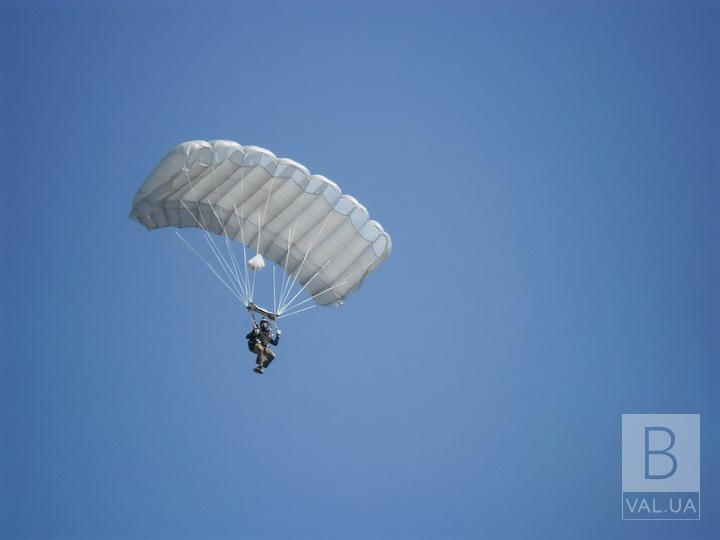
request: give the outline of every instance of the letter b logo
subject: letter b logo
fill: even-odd
[[[622,519],[700,519],[700,414],[622,414]]]
[[[645,479],[652,480],[659,480],[666,479],[673,475],[677,469],[677,460],[675,456],[668,451],[675,445],[675,435],[673,431],[666,427],[656,426],[645,426]],[[651,473],[651,456],[664,456],[670,459],[671,466],[669,471],[663,474],[655,474]],[[667,444],[663,449],[653,449],[656,448],[650,444],[660,437],[656,435],[662,433],[666,434],[668,439]],[[651,437],[654,432],[656,437]]]

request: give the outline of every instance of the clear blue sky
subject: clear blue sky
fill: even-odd
[[[720,287],[718,8],[709,2],[350,3],[207,3],[202,5],[32,2],[4,4],[1,26],[2,246],[2,322],[0,536],[9,539],[304,539],[627,538],[708,539],[720,535],[719,421]],[[340,310],[318,309],[288,320],[276,365],[262,378],[253,375],[245,342],[246,318],[232,299],[167,230],[149,233],[127,218],[133,193],[165,151],[183,140],[217,138],[264,146],[332,178],[363,202],[394,237],[394,254]],[[620,414],[631,412],[702,413],[702,520],[698,522],[620,522]]]

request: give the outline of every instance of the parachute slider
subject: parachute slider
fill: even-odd
[[[278,314],[269,311],[263,308],[258,306],[251,301],[246,307],[248,311],[257,313],[273,321],[274,321],[278,318]]]

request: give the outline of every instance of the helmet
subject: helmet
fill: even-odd
[[[263,330],[267,330],[269,327],[269,323],[267,319],[263,318],[260,322],[260,326]]]

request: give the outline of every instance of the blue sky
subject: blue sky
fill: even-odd
[[[348,538],[711,538],[720,532],[718,454],[720,315],[718,240],[718,10],[708,2],[370,3],[134,4],[5,3],[2,24],[2,240],[3,326],[0,536],[13,539]],[[165,151],[183,140],[219,138],[264,146],[335,180],[361,200],[394,237],[394,254],[340,310],[317,309],[287,321],[278,359],[266,376],[256,378],[243,338],[248,325],[240,307],[166,230],[149,233],[127,218],[133,193]],[[620,517],[620,414],[632,412],[702,413],[702,520],[698,522],[621,522]]]

